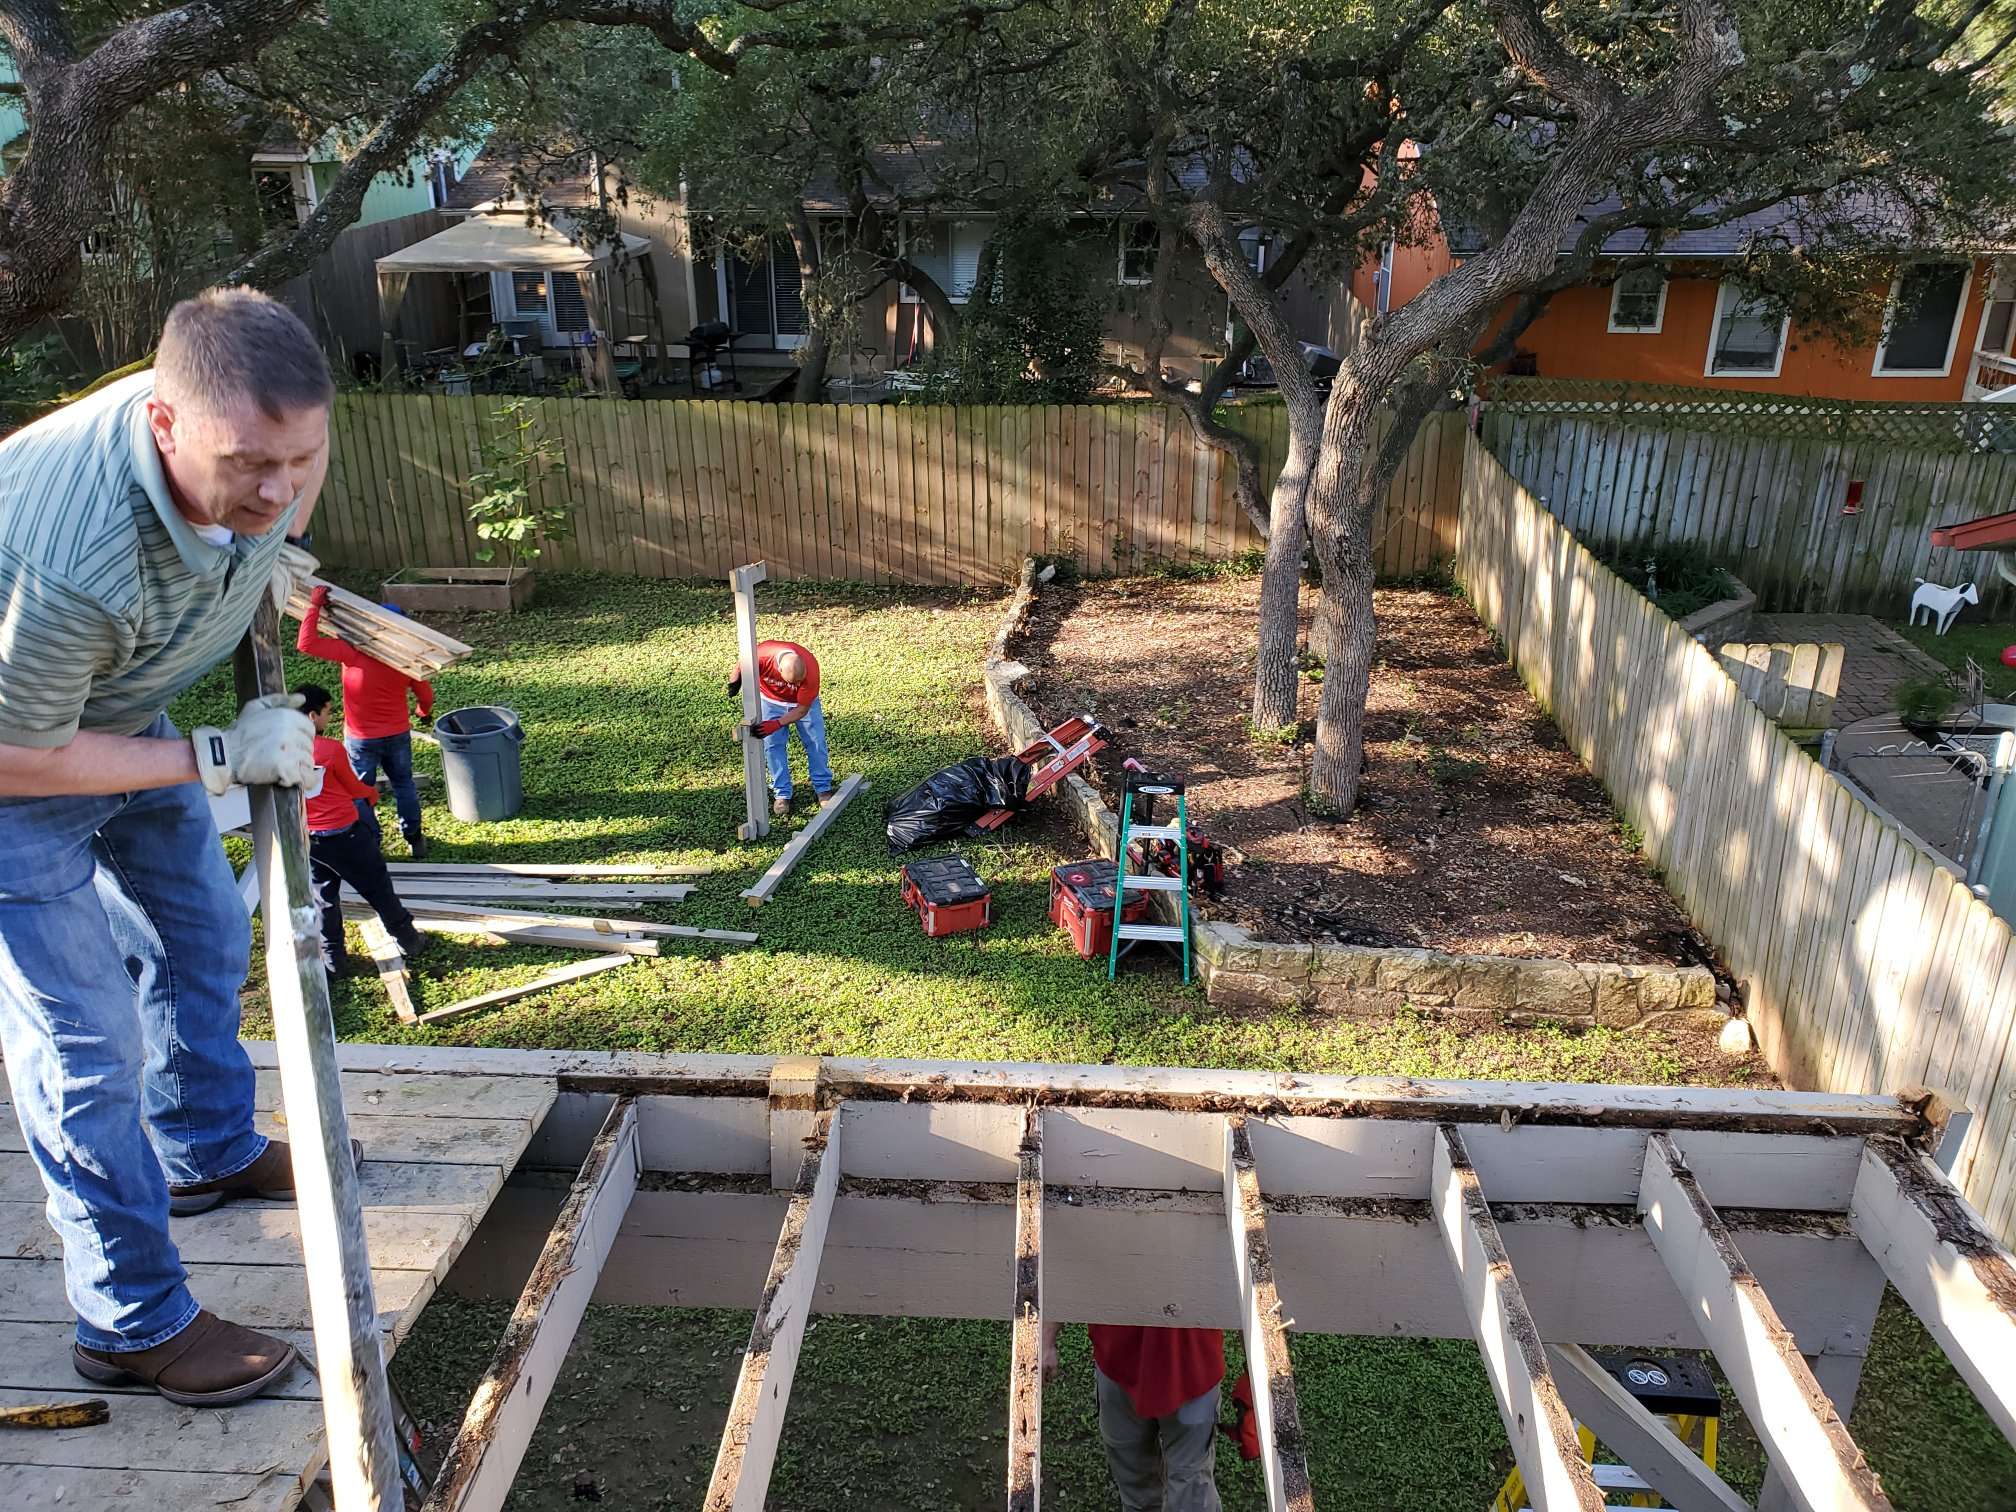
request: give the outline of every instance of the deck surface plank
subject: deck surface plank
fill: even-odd
[[[288,1512],[322,1463],[322,1418],[316,1377],[298,1368],[268,1396],[226,1410],[181,1409],[150,1393],[87,1385],[69,1366],[73,1319],[64,1294],[60,1246],[45,1220],[43,1190],[10,1105],[0,1102],[0,1406],[104,1395],[112,1402],[112,1422],[88,1429],[9,1434],[0,1439],[0,1507],[34,1512],[126,1506],[157,1512]],[[556,1095],[555,1078],[351,1068],[341,1078],[352,1132],[366,1148],[360,1178],[376,1298],[388,1354],[404,1339],[530,1142]],[[287,1337],[313,1359],[297,1214],[289,1204],[243,1200],[173,1224],[197,1298],[222,1316]],[[263,1133],[285,1137],[278,1077],[255,1046],[257,1122]],[[345,1064],[371,1057],[345,1045]]]

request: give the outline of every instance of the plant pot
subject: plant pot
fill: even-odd
[[[502,567],[406,568],[381,585],[385,601],[395,603],[408,612],[462,613],[473,612],[511,613],[530,599],[534,589],[535,574],[529,567]]]

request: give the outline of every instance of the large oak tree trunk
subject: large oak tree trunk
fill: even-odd
[[[1258,617],[1258,635],[1251,718],[1256,731],[1270,734],[1297,723],[1299,671],[1297,663],[1301,577],[1306,536],[1306,494],[1317,453],[1318,435],[1296,436],[1291,426],[1290,448],[1271,495],[1270,529],[1264,561]]]

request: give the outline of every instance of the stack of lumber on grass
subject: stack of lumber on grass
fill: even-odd
[[[665,937],[729,944],[753,944],[757,937],[746,931],[713,930],[608,916],[542,912],[502,906],[514,902],[581,904],[677,901],[690,892],[693,885],[633,879],[703,875],[709,868],[586,864],[436,863],[388,862],[397,892],[421,932],[486,936],[507,943],[596,952],[594,958],[564,965],[527,983],[468,998],[428,1012],[415,1012],[405,963],[395,943],[385,936],[369,906],[346,887],[343,894],[345,917],[363,922],[367,942],[401,1021],[419,1024],[435,1023],[513,1001],[542,990],[625,964],[635,956],[658,956]]]
[[[361,651],[416,678],[427,680],[471,654],[472,647],[409,617],[385,609],[356,594],[313,577],[303,586],[298,586],[286,605],[286,612],[298,621],[307,615],[313,588],[328,587],[329,599],[321,618],[327,631]]]

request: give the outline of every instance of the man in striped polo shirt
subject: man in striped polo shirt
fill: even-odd
[[[331,378],[312,336],[283,305],[246,290],[212,292],[176,307],[162,332],[154,371],[108,386],[0,442],[0,1039],[17,1114],[49,1195],[48,1214],[63,1242],[67,1294],[78,1316],[75,1367],[97,1383],[147,1385],[180,1404],[217,1405],[247,1398],[291,1368],[290,1345],[216,1318],[193,1299],[167,1220],[237,1196],[292,1197],[288,1151],[253,1128],[254,1073],[236,1034],[251,933],[205,799],[237,782],[304,786],[313,774],[312,727],[289,694],[249,703],[231,728],[178,735],[163,710],[239,644],[262,595],[284,586],[286,535],[303,529],[325,473]]]

